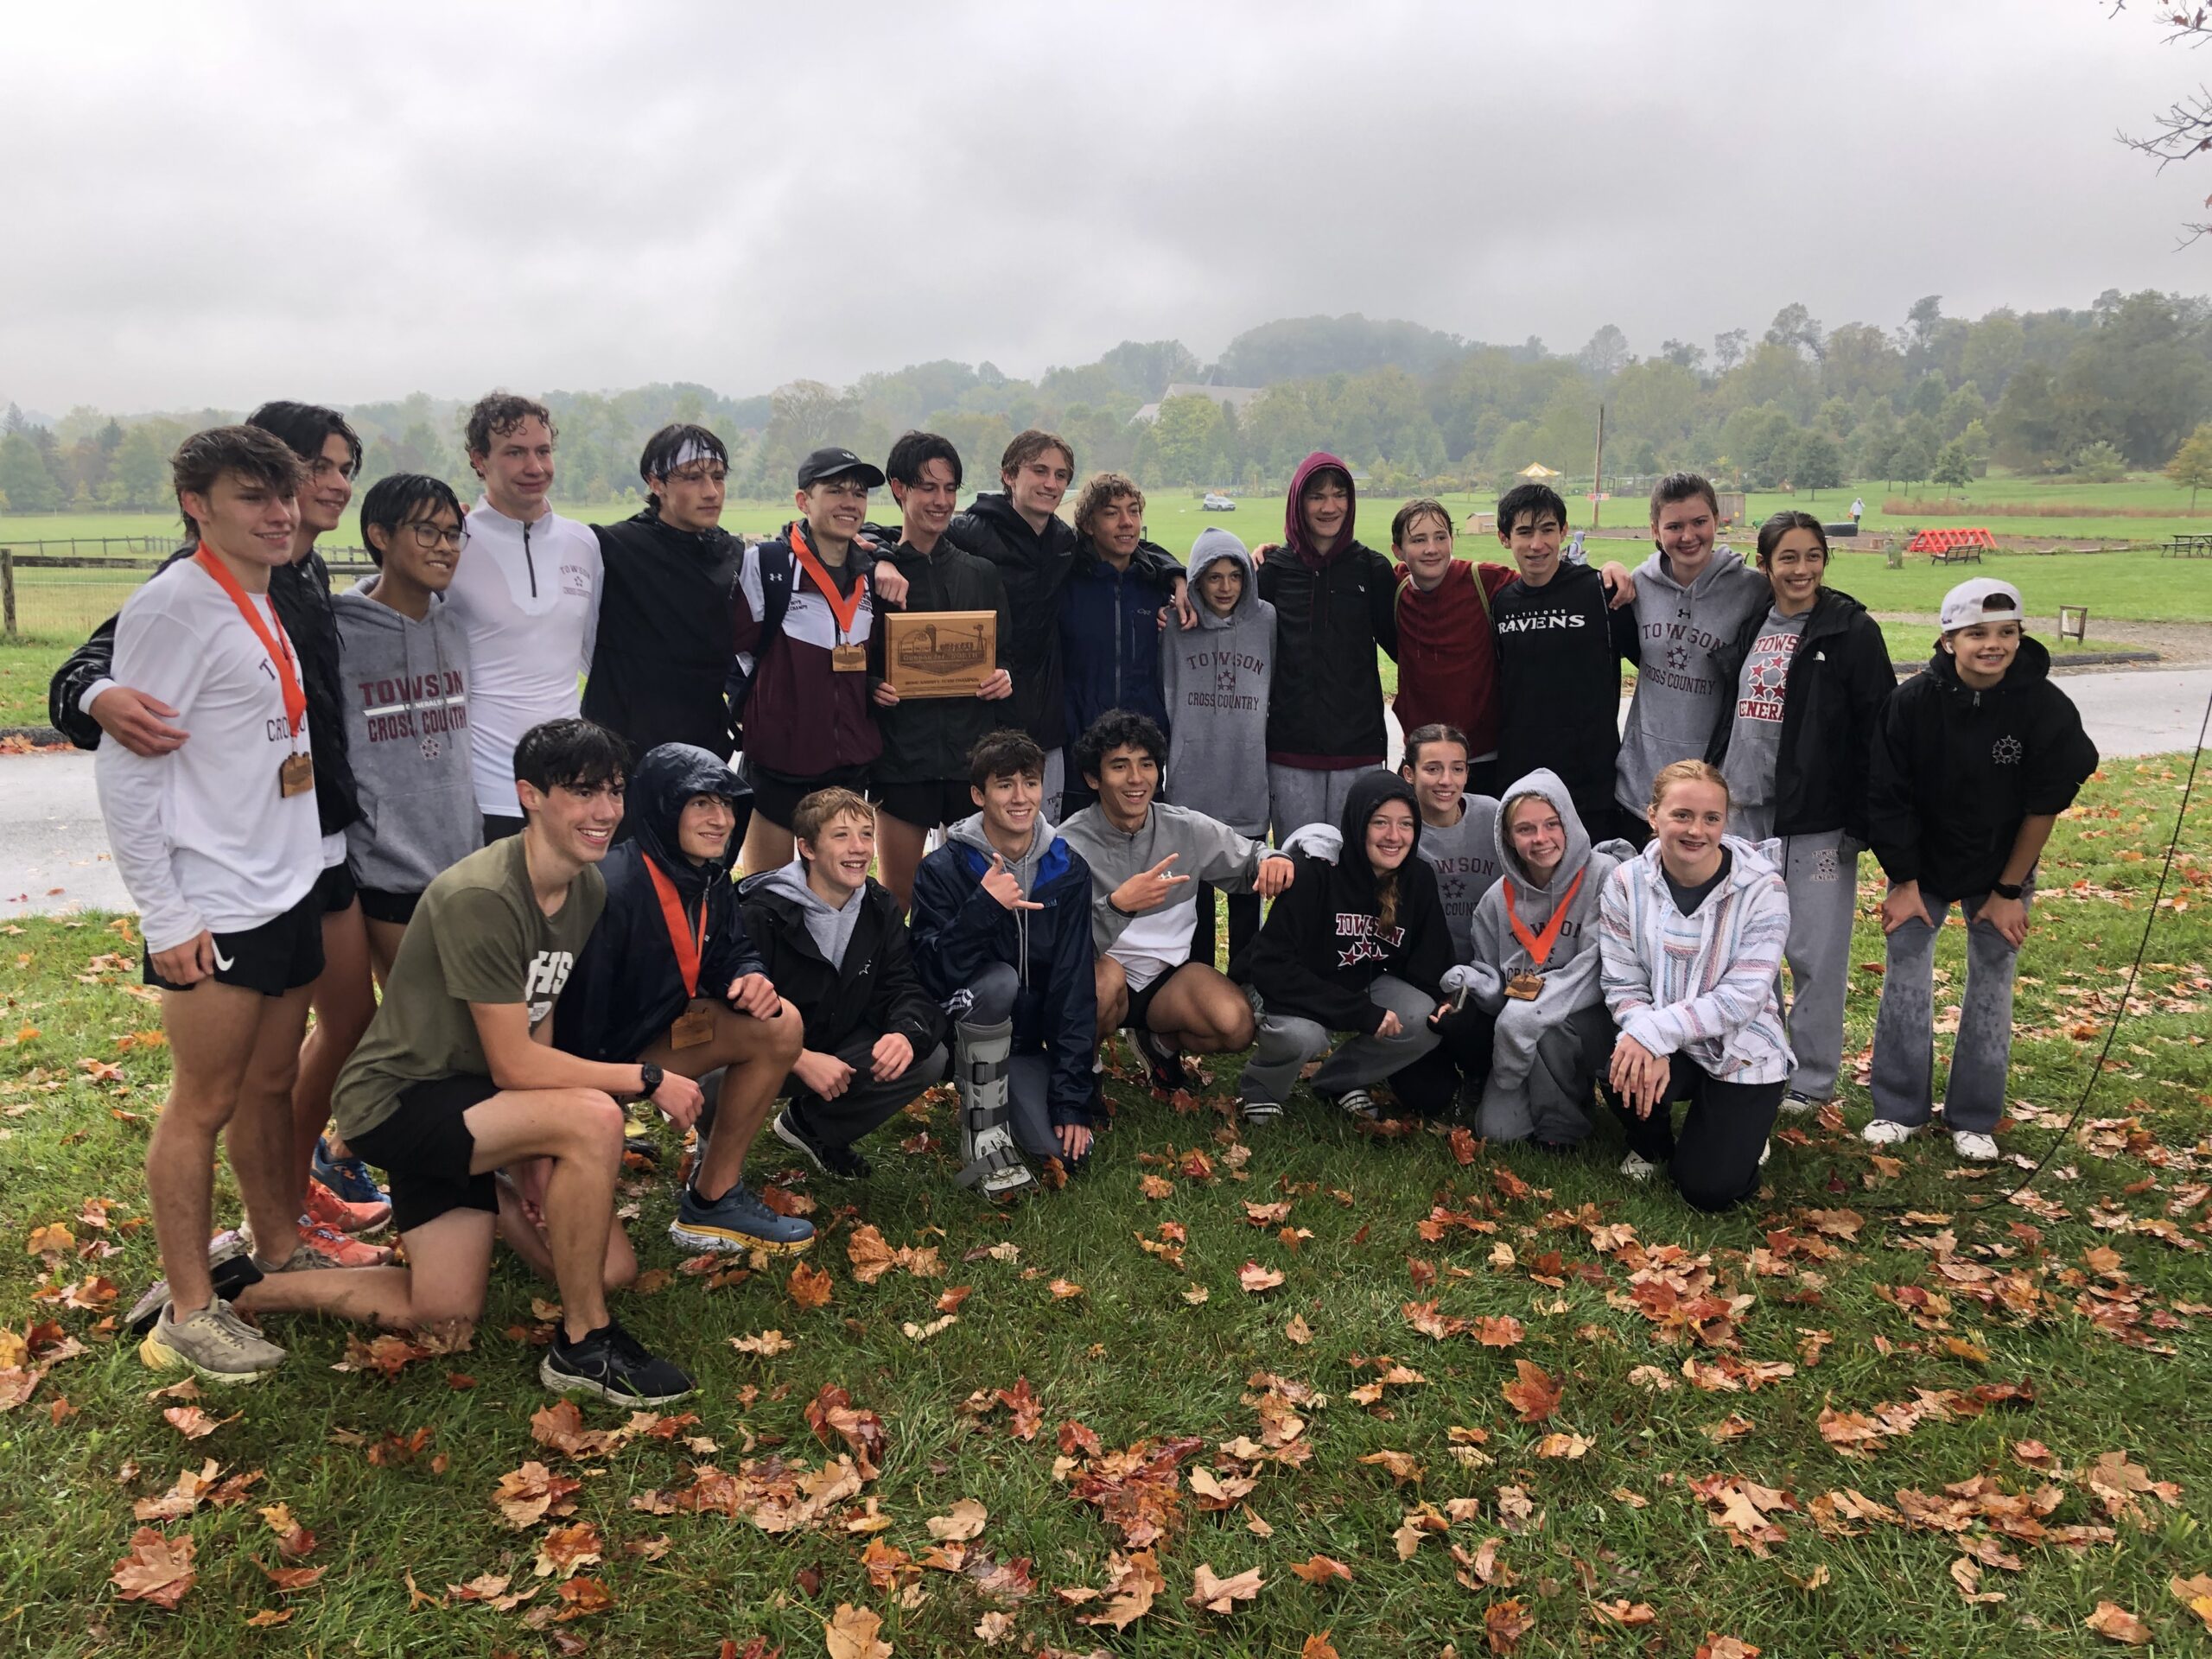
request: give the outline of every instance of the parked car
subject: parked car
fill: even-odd
[[[1233,512],[1236,510],[1236,502],[1233,497],[1218,493],[1210,492],[1203,497],[1202,512]]]

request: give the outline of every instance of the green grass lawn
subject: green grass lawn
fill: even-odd
[[[1757,1203],[1711,1218],[1618,1177],[1615,1130],[1567,1159],[1414,1136],[1364,1139],[1301,1098],[1283,1129],[1246,1146],[1223,1122],[1228,1065],[1185,1116],[1116,1079],[1120,1123],[1067,1191],[994,1215],[947,1181],[947,1109],[880,1135],[872,1183],[801,1181],[772,1153],[754,1166],[814,1210],[828,1305],[800,1306],[782,1264],[710,1286],[667,1244],[668,1179],[639,1178],[627,1194],[651,1287],[618,1303],[633,1329],[697,1371],[696,1420],[570,1456],[533,1438],[543,1289],[503,1257],[474,1352],[349,1371],[345,1329],[278,1321],[293,1359],[277,1379],[224,1398],[162,1399],[113,1321],[155,1269],[139,1168],[168,1069],[128,942],[100,918],[20,924],[1,955],[0,1365],[67,1354],[0,1421],[0,1630],[17,1655],[714,1654],[723,1639],[816,1656],[841,1604],[871,1612],[897,1654],[974,1653],[1002,1614],[1007,1650],[1294,1656],[1318,1632],[1348,1654],[1689,1655],[1713,1632],[1778,1655],[2078,1656],[2104,1648],[2083,1624],[2106,1600],[2145,1621],[2163,1653],[2204,1652],[2205,1631],[2167,1585],[2211,1570],[2206,1182],[2212,804],[2192,814],[2178,905],[2159,912],[2135,1002],[2079,1132],[2056,1147],[2139,938],[2182,764],[2157,759],[2101,775],[2053,840],[2021,982],[2009,1153],[2052,1162],[2028,1194],[1999,1205],[2022,1170],[1962,1171],[1924,1139],[1884,1165],[1834,1122],[1786,1127]],[[815,1468],[845,1449],[811,1433],[805,1408],[833,1386],[883,1421],[881,1472],[811,1524],[779,1534],[671,1500],[724,1474]],[[1127,1542],[1111,1516],[1157,1519],[1158,1599],[1119,1637],[1090,1625]],[[121,1599],[110,1578],[143,1524],[197,1573],[175,1612]],[[535,1459],[575,1486],[573,1516],[511,1529],[492,1502],[500,1478]],[[1185,1606],[1196,1578],[1256,1570],[1264,1587],[1222,1614]],[[1111,1452],[1185,1438],[1180,1467],[1142,1491]],[[966,1498],[988,1512],[957,1568],[928,1526]],[[870,1229],[927,1256],[863,1285]],[[1850,1006],[1851,1047],[1866,1042],[1878,977],[1862,969]],[[1436,1340],[1413,1328],[1429,1302],[1446,1318],[1511,1321]],[[505,1607],[454,1594],[485,1573],[531,1599]],[[312,1553],[288,1561],[267,1510],[310,1531]],[[1939,1005],[1956,1000],[1961,935],[1944,936]],[[217,1425],[189,1440],[162,1414],[191,1403]],[[318,1582],[284,1592],[263,1570],[320,1568]],[[160,1501],[212,1460],[211,1493]],[[1033,1439],[996,1392],[1037,1402]],[[1862,921],[1854,960],[1879,963],[1878,937]],[[597,1549],[573,1589],[557,1557]],[[591,1406],[583,1424],[613,1430],[626,1414]]]

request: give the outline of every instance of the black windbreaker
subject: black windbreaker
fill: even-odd
[[[1918,881],[1928,896],[1955,900],[1986,893],[2001,874],[2024,817],[2063,812],[2099,762],[2074,703],[2050,680],[2048,650],[2029,637],[2002,682],[1979,692],[1960,681],[1953,658],[1938,648],[1926,671],[1895,688],[1884,709],[1872,741],[1868,792],[1869,842],[1891,882]]]
[[[991,563],[998,569],[1011,623],[1000,637],[999,665],[1010,671],[1013,695],[1000,706],[1006,724],[1020,727],[1048,753],[1078,736],[1065,730],[1064,675],[1059,624],[1062,596],[1076,561],[1077,533],[1058,516],[1048,519],[1042,533],[1033,531],[1004,493],[986,493],[952,520],[948,533],[963,548]]]
[[[1788,671],[1773,791],[1775,835],[1786,836],[1841,830],[1862,843],[1867,837],[1867,783],[1872,741],[1881,709],[1896,685],[1888,650],[1878,626],[1855,598],[1824,587],[1819,590]],[[1714,671],[1727,691],[1706,758],[1717,767],[1725,761],[1734,728],[1738,675],[1770,613],[1763,610],[1747,620],[1735,639],[1713,655]]]
[[[304,558],[271,569],[268,596],[299,663],[308,715],[312,761],[321,834],[336,835],[361,817],[357,786],[348,755],[343,667],[327,569],[319,553],[311,549]],[[100,727],[78,706],[85,690],[111,674],[118,618],[111,615],[59,668],[49,681],[49,721],[76,748],[95,750],[102,740]],[[164,559],[160,569],[194,556],[197,547],[188,544]]]
[[[1612,816],[1619,734],[1621,663],[1637,660],[1640,638],[1633,605],[1609,611],[1601,575],[1586,564],[1562,561],[1549,582],[1537,588],[1516,576],[1494,595],[1491,608],[1500,693],[1497,776],[1510,780],[1548,768],[1561,780],[1586,824],[1602,827]]]
[[[747,934],[728,868],[736,852],[735,836],[721,861],[697,865],[678,850],[678,823],[684,804],[697,794],[718,795],[736,804],[750,798],[725,760],[696,746],[668,744],[649,751],[626,779],[626,822],[634,838],[613,848],[601,865],[607,889],[606,907],[559,996],[556,1009],[556,1043],[566,1052],[596,1061],[626,1065],[669,1029],[690,1001],[656,885],[645,866],[649,859],[669,878],[695,938],[702,905],[707,925],[696,994],[720,1001],[737,977],[766,971],[763,960]]]
[[[1396,658],[1395,571],[1389,559],[1354,539],[1340,543],[1317,568],[1287,546],[1277,548],[1257,570],[1258,594],[1275,607],[1278,670],[1270,697],[1266,741],[1270,763],[1321,767],[1350,760],[1380,765],[1389,751],[1376,647]]]
[[[874,710],[884,747],[870,770],[871,782],[906,784],[967,779],[969,753],[976,742],[1002,724],[1014,721],[1011,699],[988,701],[972,696],[914,699]],[[880,612],[995,611],[1000,667],[1009,666],[1007,655],[1013,623],[999,569],[989,560],[964,550],[945,536],[925,555],[900,539],[898,530],[870,525],[864,531],[890,550],[884,556],[906,578],[910,588],[905,601],[897,604],[875,597]],[[885,629],[880,623],[871,632],[871,674],[882,677]]]
[[[724,691],[734,655],[730,621],[730,593],[744,550],[741,539],[718,528],[695,533],[669,526],[652,507],[621,524],[592,526],[601,548],[603,569],[594,649],[582,706],[582,715],[623,735],[635,756],[666,742],[694,745],[725,760],[733,751]]]
[[[912,963],[905,918],[894,896],[871,878],[856,900],[861,906],[841,964],[834,966],[824,957],[809,931],[804,912],[792,899],[768,886],[779,872],[763,871],[739,883],[739,900],[747,931],[765,960],[766,971],[779,994],[798,1008],[804,1024],[806,1048],[830,1053],[861,1029],[906,1037],[918,1061],[944,1039],[945,1022],[936,1002],[924,988]]]
[[[1396,775],[1379,771],[1363,775],[1351,788],[1340,823],[1342,844],[1335,864],[1306,851],[1292,852],[1298,868],[1290,887],[1274,900],[1263,927],[1230,966],[1230,977],[1258,990],[1270,1011],[1311,1019],[1332,1030],[1373,1033],[1387,1011],[1368,995],[1375,978],[1389,973],[1434,997],[1442,976],[1454,963],[1453,944],[1440,899],[1433,868],[1417,853],[1421,822],[1413,788]],[[1377,925],[1376,877],[1364,851],[1367,824],[1387,801],[1401,801],[1413,809],[1414,842],[1397,872],[1395,918],[1389,930]]]

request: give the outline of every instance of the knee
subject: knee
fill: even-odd
[[[1678,1158],[1670,1167],[1675,1183],[1682,1199],[1693,1208],[1705,1213],[1718,1213],[1730,1210],[1747,1199],[1756,1189],[1756,1171],[1750,1178],[1736,1172],[1705,1167],[1683,1167]]]
[[[604,1265],[602,1277],[604,1289],[609,1294],[626,1289],[634,1283],[639,1274],[639,1264],[633,1252],[624,1250],[617,1259],[611,1259]]]
[[[993,963],[979,974],[970,988],[971,1007],[967,1019],[974,1023],[987,1025],[1000,1023],[1010,1017],[1020,989],[1019,973],[1008,963]]]
[[[908,1078],[917,1091],[931,1087],[943,1079],[950,1070],[950,1055],[945,1045],[940,1041],[918,1058],[907,1074]]]
[[[619,1156],[624,1139],[625,1118],[621,1107],[607,1093],[594,1090],[564,1090],[560,1109],[572,1152],[583,1154],[605,1154]]]
[[[1256,1040],[1257,1023],[1248,1004],[1240,1003],[1232,1009],[1224,1009],[1224,1016],[1217,1023],[1221,1039],[1227,1048],[1236,1051],[1251,1047]]]
[[[795,1005],[787,1004],[768,1020],[760,1022],[769,1035],[771,1052],[787,1070],[804,1047],[804,1022]]]

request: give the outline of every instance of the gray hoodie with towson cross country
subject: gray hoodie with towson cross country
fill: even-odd
[[[420,893],[437,874],[482,846],[481,817],[472,778],[468,696],[472,670],[467,637],[460,618],[442,596],[433,596],[425,620],[417,622],[371,597],[374,577],[333,596],[340,645],[339,682],[362,815],[346,830],[349,867],[357,884],[375,891]]]
[[[1170,749],[1162,791],[1178,804],[1205,814],[1244,836],[1264,836],[1271,814],[1265,739],[1275,647],[1275,607],[1259,597],[1253,563],[1242,541],[1226,530],[1211,526],[1197,536],[1188,563],[1189,595],[1199,618],[1194,629],[1170,629],[1160,646],[1164,696],[1169,720]],[[1207,569],[1225,560],[1235,564],[1243,576],[1241,595],[1227,617],[1217,616],[1204,603],[1199,585]]]
[[[1728,546],[1716,546],[1705,567],[1688,587],[1675,579],[1666,556],[1656,551],[1635,573],[1637,619],[1640,639],[1637,679],[1616,765],[1615,800],[1641,819],[1646,810],[1652,779],[1662,767],[1678,760],[1703,758],[1723,706],[1732,699],[1736,687],[1715,667],[1714,656],[1728,652],[1746,620],[1772,603],[1771,583]]]

